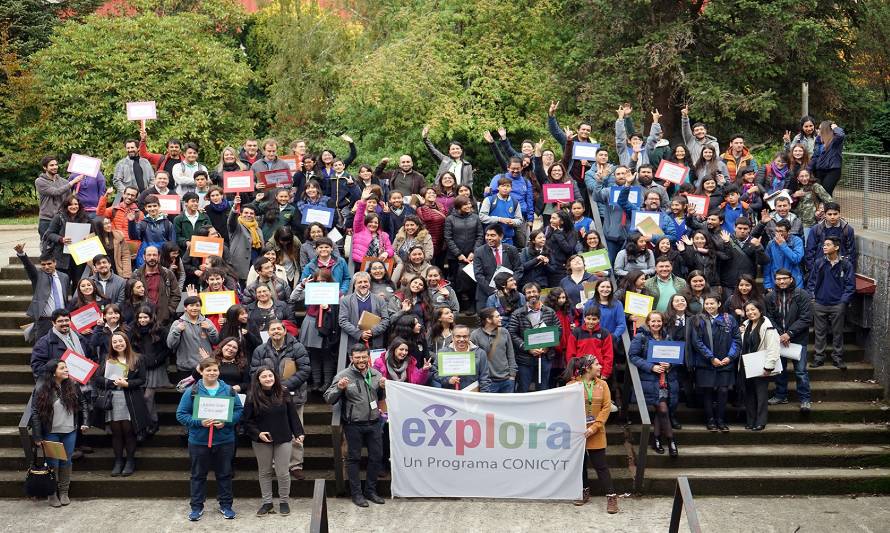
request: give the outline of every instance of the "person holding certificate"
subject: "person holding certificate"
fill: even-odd
[[[67,363],[58,359],[52,359],[44,366],[39,380],[30,399],[32,438],[35,446],[40,446],[44,440],[63,444],[67,459],[47,458],[47,464],[55,469],[57,477],[56,492],[47,498],[48,504],[53,507],[67,506],[71,503],[68,494],[71,480],[72,466],[71,458],[74,452],[78,428],[82,431],[88,429],[89,412],[87,400],[76,382],[70,378]]]
[[[726,423],[725,410],[730,388],[734,387],[737,370],[736,364],[740,354],[740,337],[737,323],[730,313],[720,313],[720,298],[718,294],[711,293],[704,298],[704,312],[698,318],[692,331],[692,347],[693,345],[696,388],[703,393],[706,428],[710,431],[728,432],[729,428]],[[713,409],[716,400],[716,413]]]
[[[67,250],[67,246],[86,237],[90,230],[90,221],[81,203],[76,196],[70,195],[63,200],[58,212],[51,221],[43,237],[41,246],[43,250],[52,254],[56,261],[56,268],[67,273],[70,280],[80,280],[86,264],[77,265]],[[70,292],[71,287],[64,287],[66,292]],[[76,240],[72,240],[72,233],[77,236]]]
[[[550,224],[545,232],[546,238],[546,246],[549,251],[548,260],[548,287],[557,287],[565,276],[569,258],[576,253],[578,237],[569,214],[563,210],[559,210],[550,217]]]
[[[669,417],[669,410],[677,406],[679,398],[679,382],[676,373],[672,371],[672,365],[668,363],[649,361],[647,356],[649,343],[667,340],[663,329],[664,313],[657,311],[652,311],[647,315],[644,328],[641,328],[631,343],[629,354],[630,361],[638,368],[646,404],[655,409],[653,436],[653,449],[659,454],[664,454],[663,440],[667,440],[670,457],[678,457],[678,451]]]
[[[134,240],[141,241],[141,245],[136,255],[135,264],[139,269],[145,262],[144,254],[147,248],[153,246],[159,248],[166,242],[175,241],[175,233],[173,224],[165,214],[160,212],[160,204],[157,196],[149,195],[145,200],[146,217],[136,223],[136,214],[132,211],[127,213],[129,235]]]
[[[137,308],[135,312],[135,320],[130,329],[133,349],[140,354],[146,377],[144,394],[145,402],[151,421],[147,431],[149,435],[156,434],[159,428],[157,408],[155,402],[155,389],[170,387],[171,383],[167,371],[167,363],[171,353],[166,343],[168,331],[156,318],[153,308],[146,304]]]
[[[744,391],[746,414],[746,430],[761,431],[765,429],[767,422],[769,376],[773,374],[777,364],[779,364],[780,336],[770,320],[765,314],[764,303],[751,301],[745,307],[746,319],[741,326],[742,335],[741,344],[742,355],[757,352],[764,352],[763,363],[763,368],[751,369],[759,375],[745,379]],[[740,372],[747,374],[752,373],[746,370],[743,357]]]
[[[93,383],[99,394],[92,415],[93,425],[97,427],[110,427],[115,460],[111,473],[112,477],[132,475],[135,471],[135,456],[137,444],[137,438],[145,435],[150,424],[150,416],[144,401],[144,368],[140,360],[140,356],[132,350],[129,338],[123,331],[116,331],[111,337],[109,354],[107,359],[94,374]],[[126,449],[126,462],[124,462],[124,453]]]
[[[601,376],[602,366],[597,358],[591,355],[574,358],[567,366],[563,378],[568,384],[581,383],[584,387],[586,426],[584,434],[585,438],[585,458],[582,468],[582,478],[583,490],[581,499],[574,501],[575,506],[585,505],[590,499],[591,487],[587,470],[588,463],[592,464],[596,471],[599,482],[607,497],[607,512],[612,515],[618,512],[618,497],[615,492],[606,459],[606,435],[605,424],[610,414],[612,406],[611,395],[608,384]]]
[[[540,298],[540,287],[536,284],[532,283],[524,285],[523,290],[527,303],[511,314],[508,327],[515,350],[516,361],[518,366],[518,375],[517,392],[528,392],[531,384],[536,382],[536,390],[544,390],[548,388],[551,363],[556,351],[553,347],[527,349],[525,345],[525,332],[539,327],[554,327],[559,330],[560,323],[555,311],[543,304]],[[558,330],[556,335],[557,345],[560,335]]]
[[[311,390],[317,392],[324,392],[329,387],[336,372],[339,341],[338,314],[338,306],[330,304],[306,305],[306,312],[300,327],[299,340],[306,348],[309,354],[311,365],[312,386]],[[294,308],[305,299],[305,287],[312,282],[329,283],[334,281],[331,270],[321,268],[297,284],[290,297],[289,303]]]
[[[390,240],[389,235],[382,231],[380,227],[380,217],[376,214],[369,214],[363,215],[365,207],[365,200],[360,200],[357,204],[356,216],[353,221],[353,233],[352,256],[353,261],[359,264],[367,257],[371,257],[383,259],[393,257],[394,253]]]

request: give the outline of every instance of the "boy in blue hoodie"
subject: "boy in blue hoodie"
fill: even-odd
[[[232,507],[233,502],[232,483],[232,458],[235,452],[235,437],[234,427],[240,419],[243,407],[239,397],[225,382],[219,381],[219,365],[214,359],[208,358],[201,361],[197,367],[203,378],[184,392],[176,412],[177,421],[188,429],[188,444],[191,466],[190,504],[191,510],[188,516],[189,521],[197,521],[201,519],[206,498],[206,483],[208,471],[213,469],[218,489],[219,512],[227,519],[234,519],[236,514]],[[203,420],[192,417],[195,396],[234,397],[234,405],[231,421],[225,422],[208,419]],[[207,445],[211,426],[213,426],[213,437],[211,445]]]

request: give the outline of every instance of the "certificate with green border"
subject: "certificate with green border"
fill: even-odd
[[[469,352],[438,352],[437,357],[437,367],[439,376],[463,376],[476,375],[475,353]]]
[[[526,329],[523,334],[524,345],[526,350],[547,348],[559,345],[560,341],[560,328],[556,326],[544,327]]]
[[[212,419],[221,422],[231,422],[233,417],[234,401],[234,397],[228,396],[195,395],[193,403],[193,411],[192,418],[202,420]]]

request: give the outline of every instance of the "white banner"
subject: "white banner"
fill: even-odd
[[[389,418],[392,470],[392,495],[399,497],[467,497],[569,500],[579,498],[582,490],[581,479],[585,442],[585,420],[583,391],[580,384],[540,392],[521,394],[495,394],[466,392],[420,386],[387,380],[386,392]]]

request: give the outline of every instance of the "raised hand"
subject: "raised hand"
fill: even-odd
[[[663,116],[656,108],[651,114],[652,116],[653,123],[658,123],[660,118]]]
[[[353,144],[353,139],[348,135],[344,133],[345,134],[340,135],[340,139],[341,139],[349,144]]]
[[[507,132],[505,128],[501,127],[497,129],[499,135],[502,140],[505,140],[507,137]]]
[[[688,117],[689,113],[689,106],[687,102],[681,110],[681,115],[684,117]]]
[[[425,139],[427,138],[430,130],[430,126],[428,125],[424,125],[421,134],[422,138]]]
[[[791,136],[791,132],[788,130],[786,130],[783,136],[783,141],[786,143],[790,143],[792,138]]]
[[[624,118],[625,116],[625,109],[623,105],[621,105],[616,109],[617,116],[619,120]]]
[[[483,133],[483,138],[486,142],[490,144],[494,143],[494,141],[493,137],[490,132],[491,131],[485,130]]]
[[[554,115],[558,108],[559,102],[558,100],[554,101],[551,101],[551,102],[548,109],[548,114],[552,116],[553,115]]]
[[[26,243],[19,243],[14,246],[14,249],[16,253],[20,255],[23,254],[25,249]]]

